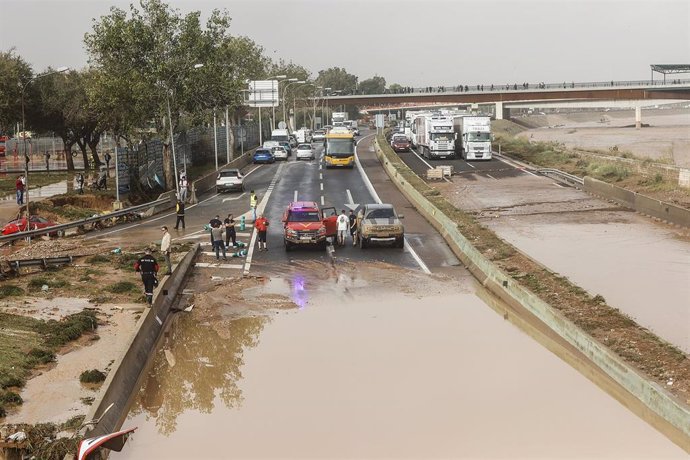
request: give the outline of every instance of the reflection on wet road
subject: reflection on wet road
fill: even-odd
[[[364,263],[336,265],[302,261],[276,266],[262,278],[229,279],[209,286],[208,275],[195,275],[188,285],[202,293],[184,302],[196,302],[192,313],[178,316],[154,362],[124,427],[140,427],[118,458],[478,458],[687,458],[684,452],[564,362],[486,306],[479,296],[485,294],[468,275],[451,278],[429,276],[379,263]]]

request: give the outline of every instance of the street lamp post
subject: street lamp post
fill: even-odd
[[[269,80],[274,80],[272,79],[278,80],[278,100],[280,100],[280,81],[286,79],[288,75],[278,75],[276,76],[270,77]],[[272,124],[271,122],[272,129],[275,129],[275,105],[272,105]]]
[[[285,81],[289,82],[284,86],[283,91],[283,95],[281,99],[281,103],[283,110],[283,119],[286,123],[287,125],[288,120],[286,114],[286,105],[287,101],[286,100],[287,88],[292,84],[296,84],[305,83],[305,81],[300,81],[296,78],[291,78]],[[293,127],[293,132],[294,130],[294,125]]]
[[[294,122],[293,130],[294,132],[297,128],[297,122],[296,101],[296,97],[293,97],[293,106]],[[316,86],[315,84],[311,82],[301,81],[297,81],[296,84],[304,84],[304,86],[306,86],[311,85]],[[287,84],[286,87],[287,89]]]
[[[47,76],[68,71],[69,67],[63,67],[56,68],[56,70],[34,76],[22,85],[21,90],[22,127],[23,142],[25,161],[25,188],[24,193],[26,200],[26,212],[27,224],[26,231],[30,231],[30,219],[29,196],[29,165],[30,159],[27,153],[26,140],[25,111],[25,106],[24,99],[26,87],[33,81]]]

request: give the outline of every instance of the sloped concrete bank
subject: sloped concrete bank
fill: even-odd
[[[119,430],[126,417],[132,400],[161,338],[173,313],[172,307],[175,303],[190,269],[200,250],[199,244],[189,251],[166,279],[157,289],[152,307],[147,309],[138,322],[130,343],[123,355],[113,364],[112,369],[85,419],[92,420],[103,416],[99,423],[86,433],[87,437],[98,436]],[[112,404],[114,405],[103,415],[104,411]]]
[[[594,365],[603,375],[612,381],[605,387],[610,394],[653,425],[686,451],[690,452],[690,409],[656,383],[648,380],[610,350],[563,316],[564,315],[522,286],[481,253],[458,229],[458,225],[432,203],[410,183],[406,180],[390,159],[394,154],[383,149],[377,139],[375,146],[376,155],[392,181],[413,205],[442,235],[453,251],[476,277],[490,290],[518,311],[527,311],[546,326],[581,358]],[[594,380],[588,371],[584,373],[587,377]],[[413,173],[407,170],[405,174]]]

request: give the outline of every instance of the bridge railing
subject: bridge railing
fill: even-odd
[[[448,93],[480,93],[484,92],[527,91],[560,90],[590,88],[597,88],[601,89],[622,87],[647,87],[651,86],[660,87],[686,86],[690,84],[690,79],[667,78],[666,83],[662,80],[638,80],[585,82],[535,83],[490,84],[446,86],[412,87],[405,87],[400,90],[393,91],[387,90],[383,93],[373,94],[365,94],[358,92],[346,95],[329,96],[328,98],[334,100],[363,95],[367,96],[390,95]]]

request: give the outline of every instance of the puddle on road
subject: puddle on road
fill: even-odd
[[[690,354],[690,245],[678,230],[650,224],[640,217],[626,213],[626,219],[621,222],[583,223],[580,216],[565,216],[545,224],[542,217],[522,217],[518,219],[499,219],[486,222],[488,226],[506,240],[554,271],[567,277],[593,295],[601,294],[608,303],[634,318],[637,322]]]
[[[469,278],[435,278],[381,264],[348,265],[335,271],[327,264],[305,262],[273,268],[267,277],[224,282],[216,291],[194,297],[195,307],[191,314],[177,315],[123,427],[140,427],[118,458],[479,458],[687,458],[683,451],[546,349],[487,307],[477,294],[486,294]],[[208,283],[198,275],[188,285],[202,291]],[[164,355],[174,355],[174,367]]]

